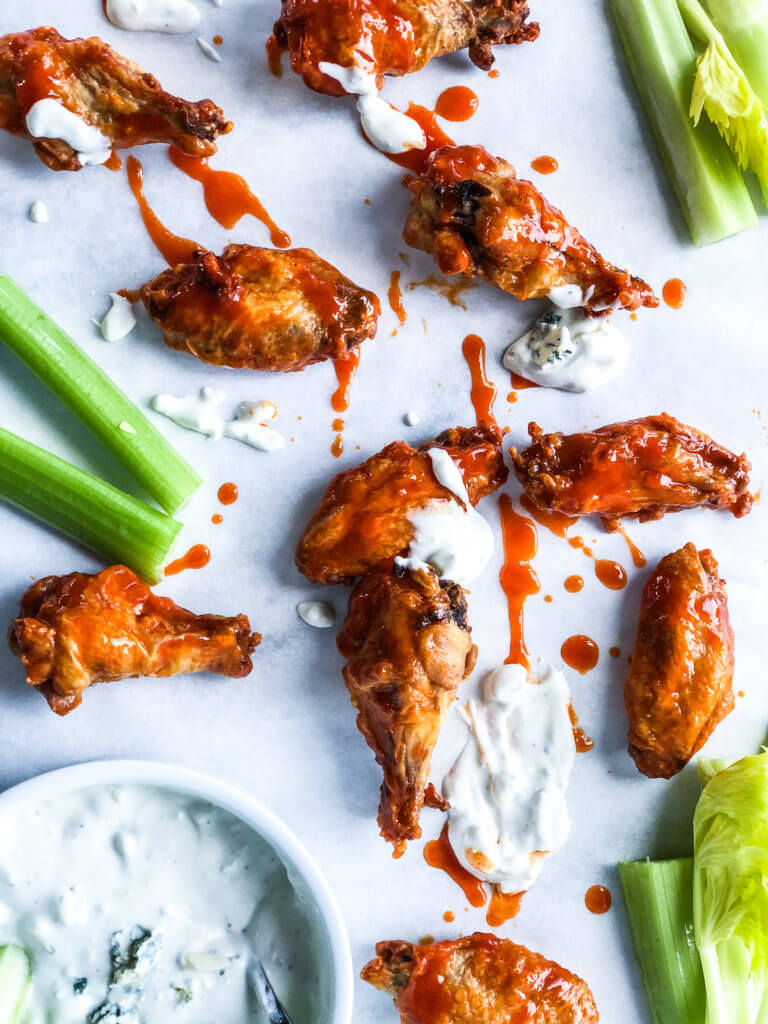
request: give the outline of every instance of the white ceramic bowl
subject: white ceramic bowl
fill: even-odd
[[[270,844],[288,869],[294,883],[301,886],[324,926],[325,938],[324,962],[331,1007],[329,1017],[315,1024],[351,1024],[353,997],[353,977],[350,947],[342,917],[334,896],[316,864],[300,841],[272,812],[239,790],[203,774],[160,762],[125,760],[108,760],[84,763],[49,772],[19,784],[0,794],[0,814],[13,813],[13,808],[33,805],[82,788],[118,784],[152,785],[203,798],[240,818]]]

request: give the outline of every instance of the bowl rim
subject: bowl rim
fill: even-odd
[[[273,846],[282,859],[303,878],[326,928],[333,980],[331,1012],[326,1024],[351,1024],[354,983],[350,943],[338,903],[323,874],[304,844],[272,810],[235,786],[199,771],[167,762],[137,759],[96,759],[51,770],[15,784],[0,793],[0,810],[42,801],[61,794],[98,785],[132,784],[160,786],[201,797],[235,815],[260,834]]]

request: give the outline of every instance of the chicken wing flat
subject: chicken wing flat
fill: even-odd
[[[669,778],[681,771],[709,737],[719,722],[733,710],[734,637],[729,618],[725,581],[719,578],[717,561],[709,550],[699,551],[690,543],[661,559],[645,586],[634,650],[625,687],[625,701],[629,727],[629,752],[641,773],[652,778]]]
[[[591,991],[586,983],[557,964],[513,942],[482,932],[455,940],[426,945],[415,945],[400,941],[379,942],[376,947],[376,957],[363,968],[360,976],[375,987],[392,995],[403,1024],[569,1024],[597,1024],[599,1016]]]
[[[228,246],[220,257],[211,252],[198,252],[194,263],[176,265],[142,287],[138,293],[152,319],[163,329],[165,343],[172,349],[188,352],[207,363],[232,367],[274,371],[298,371],[320,360],[340,358],[375,333],[381,304],[375,294],[360,288],[309,249],[278,250],[239,244]]]
[[[420,70],[433,58],[467,48],[471,60],[486,71],[494,63],[493,44],[518,43],[535,40],[539,33],[539,24],[527,22],[529,9],[525,0],[320,0],[282,0],[281,16],[273,28],[278,45],[289,50],[292,68],[310,88],[333,95],[341,95],[345,91],[336,80],[322,73],[319,63],[326,62],[345,67],[357,66],[378,76],[386,75],[397,76]]]
[[[548,297],[553,290],[567,285],[581,289],[581,297],[572,305],[583,305],[591,315],[603,314],[617,308],[633,309],[658,306],[658,300],[647,283],[608,263],[531,183],[517,178],[515,169],[501,158],[495,158],[480,146],[443,146],[430,155],[426,171],[411,182],[412,207],[402,236],[408,245],[432,254],[442,272],[481,278],[521,300]]]
[[[357,467],[338,474],[330,483],[298,544],[296,555],[297,568],[311,581],[325,583],[350,582],[370,568],[388,561],[408,549],[415,534],[408,514],[435,499],[455,499],[451,492],[437,481],[428,452],[431,448],[444,448],[460,469],[472,505],[504,484],[508,475],[501,449],[501,433],[496,427],[452,428],[416,450],[402,440],[392,443]]]
[[[54,712],[63,716],[81,704],[83,691],[93,684],[140,676],[160,676],[205,671],[241,678],[252,670],[251,654],[262,638],[251,630],[247,616],[194,615],[168,598],[156,596],[132,570],[118,564],[94,575],[79,573],[41,578],[26,591],[20,602],[19,617],[10,625],[9,640],[10,650],[22,660],[27,674],[26,682],[41,691]]]
[[[531,500],[540,508],[556,510],[567,515],[599,514],[609,521],[624,516],[647,520],[660,519],[665,513],[700,506],[728,509],[738,518],[750,512],[753,499],[748,491],[750,463],[744,454],[735,455],[698,430],[685,425],[665,413],[655,416],[607,425],[594,431],[570,435],[559,433],[545,434],[535,422],[528,425],[532,443],[522,451],[510,448],[516,474]]]
[[[153,142],[171,143],[190,156],[209,156],[216,152],[215,139],[233,128],[212,100],[190,102],[163,91],[157,80],[134,63],[118,54],[98,37],[67,40],[52,27],[41,28],[0,37],[0,127],[14,135],[32,139],[27,127],[26,115],[39,100],[52,99],[106,136],[115,150]],[[36,138],[32,140],[38,156],[50,169],[76,171],[82,168],[76,150],[61,139]]]
[[[351,593],[347,617],[337,640],[338,650],[348,661],[342,672],[354,706],[358,710],[357,724],[384,772],[378,818],[382,837],[394,845],[396,857],[403,853],[407,841],[421,837],[419,819],[429,779],[432,754],[447,710],[453,701],[459,684],[472,672],[477,654],[467,623],[467,601],[462,587],[449,581],[439,581],[434,571],[411,572],[396,569],[369,570]]]

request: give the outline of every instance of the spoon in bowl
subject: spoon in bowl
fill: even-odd
[[[247,967],[247,976],[250,985],[266,1014],[269,1024],[293,1024],[279,1000],[269,980],[261,960],[253,955]]]

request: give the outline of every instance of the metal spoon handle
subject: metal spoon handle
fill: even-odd
[[[250,983],[268,1017],[269,1024],[293,1024],[279,1000],[259,959],[254,957],[248,965],[248,975]]]

